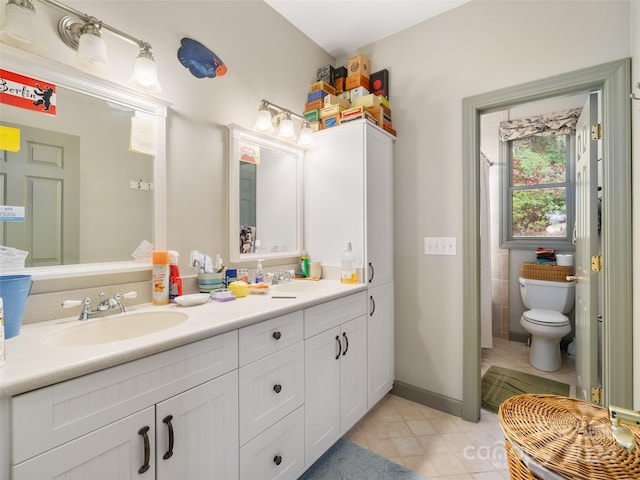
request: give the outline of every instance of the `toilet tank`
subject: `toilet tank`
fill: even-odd
[[[528,279],[519,277],[520,291],[523,302],[528,309],[542,309],[556,311],[563,313],[567,313],[571,311],[574,305],[575,295],[575,282],[559,282]]]

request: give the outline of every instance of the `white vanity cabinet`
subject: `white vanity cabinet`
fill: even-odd
[[[123,479],[197,479],[205,478],[225,480],[238,477],[238,390],[237,369],[238,355],[237,330],[17,396],[12,398],[12,480],[67,478],[94,480]]]
[[[305,248],[310,255],[328,265],[339,266],[345,242],[351,241],[358,265],[363,268],[363,281],[368,284],[369,293],[367,325],[368,373],[368,408],[373,407],[392,387],[394,376],[394,331],[393,192],[393,136],[366,121],[356,121],[321,131],[315,134],[316,145],[305,154]]]
[[[304,313],[305,335],[305,440],[305,456],[307,467],[314,462],[367,412],[367,388],[366,293],[362,292],[305,309]]]
[[[240,480],[287,480],[295,478],[304,469],[304,374],[303,312],[298,311],[245,327],[239,330],[240,356],[239,382],[240,448]]]

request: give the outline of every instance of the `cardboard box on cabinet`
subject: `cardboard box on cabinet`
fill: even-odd
[[[354,99],[368,95],[369,95],[369,91],[364,87],[356,87],[358,88],[350,89],[349,92],[349,97],[352,103]]]
[[[332,127],[337,126],[340,124],[340,114],[339,114],[323,118],[321,121],[322,127],[323,129]]]
[[[339,104],[331,104],[327,106],[326,106],[320,110],[320,117],[321,119],[332,116],[337,115],[339,115],[345,108]]]
[[[370,60],[363,54],[359,54],[349,58],[347,62],[347,68],[348,76],[356,75],[362,75],[368,79],[371,73],[370,68]]]
[[[362,87],[368,90],[370,86],[369,78],[359,74],[349,75],[346,79],[345,90],[351,90],[358,87]]]
[[[327,65],[320,67],[317,71],[317,78],[316,76],[317,81],[323,81],[330,85],[334,85],[336,76],[336,72],[335,68],[331,65]]]
[[[307,103],[317,100],[319,100],[323,101],[324,97],[330,94],[330,93],[324,90],[315,90],[307,93]]]
[[[380,95],[388,99],[389,97],[389,88],[388,71],[385,69],[375,72],[370,75],[370,92],[376,95]]]
[[[310,85],[309,92],[312,92],[320,90],[324,91],[330,94],[335,94],[335,88],[330,84],[326,82],[322,81],[317,82]]]
[[[361,106],[365,107],[369,107],[376,106],[380,105],[381,103],[380,97],[371,93],[370,94],[354,98],[351,99],[351,103],[353,107]]]
[[[325,107],[329,105],[336,105],[336,104],[340,105],[345,108],[349,108],[350,107],[350,103],[349,98],[341,98],[337,96],[333,95],[329,95],[323,98]]]
[[[320,111],[319,109],[316,109],[312,110],[303,112],[303,117],[310,122],[315,122],[319,121],[320,117]]]
[[[319,109],[324,107],[324,103],[322,98],[315,100],[305,103],[305,107],[304,111],[306,112],[314,110],[319,110]]]

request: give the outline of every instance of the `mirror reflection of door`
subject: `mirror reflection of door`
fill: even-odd
[[[239,183],[239,197],[240,207],[239,216],[240,226],[249,226],[254,227],[257,225],[256,220],[256,209],[257,199],[256,190],[257,164],[241,161],[239,174],[240,178]]]
[[[19,125],[3,124],[20,129],[20,150],[16,152],[3,151],[0,172],[4,186],[0,199],[4,205],[25,206],[25,221],[5,223],[0,239],[3,245],[30,252],[25,262],[25,267],[59,265],[79,262],[79,179],[80,137]]]

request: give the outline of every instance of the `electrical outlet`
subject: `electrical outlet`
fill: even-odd
[[[424,237],[424,255],[449,255],[456,256],[456,237]]]

